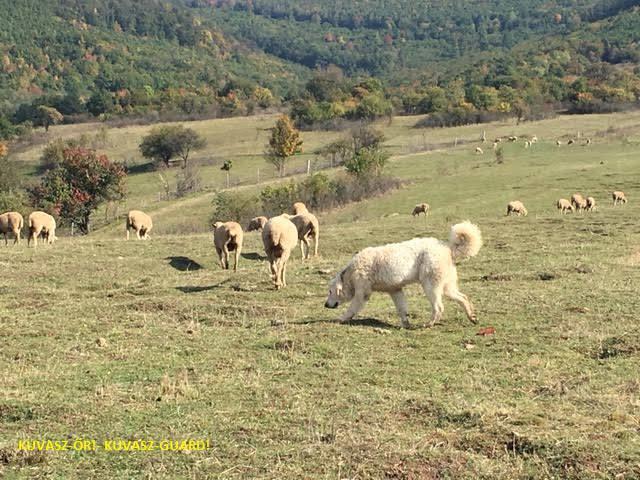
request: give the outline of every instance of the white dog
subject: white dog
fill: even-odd
[[[476,324],[476,317],[471,304],[466,296],[458,290],[457,280],[456,261],[477,255],[482,245],[481,233],[477,226],[468,221],[452,226],[448,243],[432,238],[416,238],[408,241],[377,247],[369,247],[356,254],[345,268],[331,280],[325,307],[336,308],[340,303],[352,300],[348,309],[340,319],[341,323],[350,320],[364,307],[372,292],[376,291],[389,293],[394,302],[403,327],[408,328],[406,300],[402,288],[409,284],[420,283],[432,306],[431,326],[441,319],[444,308],[442,300],[443,294],[459,303],[464,309],[470,321]]]

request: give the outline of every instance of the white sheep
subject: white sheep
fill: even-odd
[[[524,147],[526,149],[527,149],[531,146],[531,142],[527,140],[526,142],[525,140]]]
[[[29,235],[28,242],[29,246],[32,240],[34,243],[34,248],[37,247],[37,238],[42,236],[47,244],[53,244],[57,238],[55,234],[56,228],[56,223],[54,217],[44,212],[36,211],[30,214],[28,218]]]
[[[614,206],[618,205],[619,204],[626,204],[627,202],[626,196],[624,192],[620,191],[615,191],[613,192],[612,193],[612,197]]]
[[[512,201],[508,203],[507,208],[507,216],[514,214],[518,216],[527,216],[528,212],[521,201]]]
[[[496,150],[499,144],[500,143],[496,141],[496,142],[493,143],[493,150]]]
[[[308,210],[306,206],[303,202],[294,202],[292,206],[293,215],[297,215],[299,214],[308,212]]]
[[[281,215],[290,220],[296,227],[298,234],[298,238],[303,260],[310,258],[310,238],[313,238],[314,242],[314,256],[318,256],[319,228],[319,223],[316,216],[308,212],[293,216],[285,214]],[[304,247],[306,244],[306,254]]]
[[[5,241],[5,245],[8,245],[8,234],[11,233],[14,235],[14,245],[20,243],[21,231],[24,226],[24,220],[21,214],[17,212],[8,212],[0,215],[0,233],[4,234]]]
[[[518,138],[517,136],[511,136],[507,139],[511,142],[517,142]]]
[[[586,210],[589,211],[595,211],[596,209],[596,202],[594,198],[595,197],[588,196],[586,199]]]
[[[136,210],[132,210],[128,212],[126,223],[126,239],[129,240],[130,233],[130,229],[134,230],[138,239],[143,239],[148,240],[150,231],[153,227],[153,223],[151,217],[142,211]]]
[[[533,143],[537,143],[538,141],[538,137],[535,135],[533,135],[530,141],[533,145]]]
[[[476,146],[475,153],[479,155],[480,155],[484,153],[482,149],[483,148],[477,147]]]
[[[229,252],[233,251],[235,254],[233,271],[237,271],[238,265],[243,243],[243,231],[241,226],[235,222],[216,222],[212,224],[214,231],[214,244],[222,269],[229,269]]]
[[[258,231],[262,231],[264,227],[268,220],[268,218],[264,216],[258,216],[250,220],[247,230],[247,232]]]
[[[575,140],[573,139],[569,139],[567,143],[567,145],[573,145],[575,142]]]
[[[584,197],[580,194],[576,193],[571,196],[571,202],[574,207],[575,207],[576,211],[581,212],[587,209],[587,202]]]
[[[556,205],[558,210],[563,214],[574,211],[574,207],[569,200],[562,198],[558,200]]]
[[[561,146],[562,145],[562,141],[560,140],[556,140],[556,144],[557,146]]]
[[[422,212],[426,216],[427,216],[430,209],[430,205],[426,203],[419,203],[421,204],[416,204],[412,212],[412,216],[419,216]]]
[[[298,232],[295,225],[287,218],[283,216],[278,216],[272,218],[266,223],[262,233],[262,237],[265,251],[269,262],[272,279],[277,290],[286,286],[286,265],[292,251],[297,244],[298,238]]]

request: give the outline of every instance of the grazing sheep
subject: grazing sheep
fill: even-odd
[[[518,138],[517,136],[511,136],[507,139],[511,142],[517,142]]]
[[[494,142],[493,145],[493,150],[496,150],[499,144],[499,142]]]
[[[533,145],[533,143],[537,143],[538,142],[538,138],[535,134],[531,139],[530,141]]]
[[[586,141],[586,145],[590,145],[592,142],[591,138],[587,138]]]
[[[420,204],[416,204],[412,212],[412,216],[418,216],[422,213],[424,213],[426,217],[430,208],[430,205],[426,203],[422,203]]]
[[[148,240],[150,231],[153,227],[153,223],[151,217],[142,211],[136,210],[132,210],[128,212],[126,224],[126,239],[129,240],[130,233],[130,229],[134,230],[138,239],[143,239]]]
[[[574,211],[574,207],[569,200],[562,198],[557,201],[557,207],[559,211],[563,214]]]
[[[531,142],[527,140],[528,141],[525,141],[524,145],[525,149],[529,148],[531,146]]]
[[[14,235],[14,245],[20,243],[21,231],[24,226],[24,220],[21,214],[17,212],[8,212],[0,215],[0,231],[4,236],[5,241],[5,245],[8,245],[8,234],[11,233]]]
[[[290,220],[296,227],[298,233],[298,237],[303,260],[310,258],[310,243],[309,238],[313,238],[314,242],[314,256],[318,256],[319,228],[319,223],[315,215],[308,212],[293,216],[285,214],[281,215]],[[306,244],[306,254],[304,247]]]
[[[475,153],[480,155],[484,153],[482,149],[480,147],[476,147],[475,152]]]
[[[292,250],[296,247],[298,239],[298,232],[296,226],[287,218],[283,216],[278,216],[272,218],[266,223],[262,233],[262,237],[265,250],[269,263],[271,274],[276,290],[278,290],[286,286],[286,265]]]
[[[573,139],[569,139],[567,143],[567,145],[573,145],[575,142],[575,140]]]
[[[596,202],[594,198],[590,196],[586,198],[586,210],[589,211],[595,211],[596,209]]]
[[[295,202],[292,207],[293,215],[297,215],[299,214],[308,212],[308,210],[306,206],[303,202]]]
[[[444,308],[442,300],[443,295],[452,299],[463,307],[468,318],[473,324],[477,321],[473,307],[466,296],[458,290],[456,261],[477,255],[482,245],[481,231],[468,221],[452,226],[448,243],[434,238],[415,238],[408,241],[376,247],[366,248],[355,255],[346,267],[330,281],[328,298],[325,303],[325,308],[337,308],[341,303],[352,300],[350,306],[340,319],[341,323],[350,320],[364,307],[372,292],[386,292],[391,296],[403,327],[408,328],[407,307],[403,289],[407,284],[420,283],[432,307],[432,317],[428,325],[432,326],[442,318]]]
[[[581,194],[577,193],[576,193],[571,196],[571,202],[574,207],[575,207],[576,211],[580,212],[584,211],[587,207],[587,202]]]
[[[57,238],[55,234],[56,228],[56,223],[54,217],[44,212],[36,211],[30,214],[28,218],[29,235],[28,242],[28,246],[33,239],[34,244],[34,248],[37,247],[37,239],[40,235],[48,245],[53,244]]]
[[[560,140],[556,140],[556,144],[557,146],[561,146],[562,145],[562,141]]]
[[[242,250],[243,240],[243,234],[242,227],[236,222],[216,222],[212,225],[214,229],[214,245],[220,261],[222,269],[229,269],[229,251],[235,251],[235,261],[233,270],[237,271],[239,259]]]
[[[614,206],[618,205],[619,204],[626,204],[627,200],[624,192],[620,191],[616,191],[612,192],[612,197]]]
[[[259,217],[254,217],[250,222],[247,229],[248,232],[257,231],[262,231],[264,227],[268,220],[268,218],[264,216],[257,216]]]
[[[498,143],[502,142],[502,138],[499,137],[495,139],[494,142],[494,143]]]
[[[506,215],[508,216],[513,214],[519,216],[527,216],[528,212],[521,201],[510,201],[507,206],[507,211]]]

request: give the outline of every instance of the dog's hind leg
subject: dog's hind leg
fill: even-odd
[[[431,304],[432,308],[432,317],[430,322],[425,326],[431,327],[441,320],[444,311],[444,307],[442,299],[443,289],[442,285],[438,285],[434,287],[430,281],[426,279],[422,284],[424,292]]]
[[[397,312],[400,317],[401,324],[403,328],[409,328],[410,326],[407,316],[408,310],[405,296],[403,291],[401,290],[395,292],[389,293],[395,305]]]
[[[453,285],[445,289],[445,295],[458,303],[463,307],[468,318],[473,324],[477,323],[477,318],[474,312],[474,308],[473,307],[467,296],[458,290],[457,286]]]

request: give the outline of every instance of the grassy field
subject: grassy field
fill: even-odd
[[[521,143],[505,145],[505,163],[497,164],[488,146],[484,155],[474,155],[475,144],[441,146],[479,137],[482,126],[423,131],[411,128],[417,118],[399,118],[384,128],[393,154],[388,171],[409,182],[399,191],[321,215],[320,257],[303,263],[297,250],[289,267],[289,287],[277,293],[271,287],[258,234],[247,234],[239,272],[220,271],[206,224],[217,179],[204,194],[180,200],[158,202],[152,172],[130,177],[131,196],[123,208],[144,204],[154,218],[155,231],[151,242],[124,241],[122,224],[109,225],[85,238],[62,237],[52,248],[1,247],[0,342],[0,478],[298,478],[347,479],[523,478],[628,479],[640,478],[640,332],[638,325],[640,266],[640,181],[638,177],[640,114],[557,118],[538,123],[488,125],[487,136],[536,134],[542,141],[526,151]],[[359,248],[426,235],[446,238],[450,224],[467,218],[479,224],[486,242],[478,257],[459,265],[460,286],[477,307],[480,325],[471,325],[457,305],[446,301],[443,324],[424,329],[431,308],[417,286],[408,289],[411,329],[401,330],[390,298],[375,294],[359,318],[344,326],[334,321],[340,311],[323,309],[328,280]],[[208,150],[199,154],[235,158],[239,172],[267,167],[260,157],[264,132],[274,118],[251,118],[197,123],[210,139]],[[113,452],[100,448],[105,440],[209,439],[207,451]],[[18,451],[19,439],[95,439],[97,451]],[[576,191],[592,195],[600,202],[597,212],[560,216],[553,202]],[[108,134],[114,141],[106,150],[112,158],[134,157],[142,126]],[[556,147],[554,140],[578,134],[594,138],[593,146]],[[507,201],[521,199],[530,210],[527,218],[504,217]],[[309,152],[339,135],[334,133],[303,134]],[[432,215],[414,220],[409,214],[415,202],[429,201]],[[625,190],[630,203],[614,209],[609,196],[613,189]],[[39,146],[19,153],[26,166],[34,164]],[[56,127],[52,135],[77,136],[79,127]],[[477,336],[480,327],[495,327],[495,336]],[[253,141],[241,143],[251,130]]]

